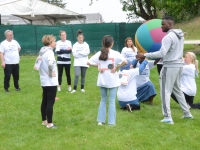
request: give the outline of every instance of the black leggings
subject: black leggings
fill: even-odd
[[[200,103],[193,104],[194,96],[190,96],[186,94],[183,92],[183,93],[185,97],[185,99],[188,104],[189,105],[191,106],[189,107],[196,109],[200,109]],[[174,94],[172,92],[171,97],[175,100],[178,104],[178,102]]]
[[[62,78],[63,70],[65,67],[65,72],[67,80],[68,85],[71,85],[71,81],[70,70],[71,64],[60,64],[56,65],[58,66],[58,81],[60,86],[62,83]]]
[[[47,87],[42,87],[43,90],[42,97],[41,109],[42,121],[47,120],[48,123],[52,123],[53,109],[53,108],[55,101],[56,94],[57,90],[57,86],[45,86]]]

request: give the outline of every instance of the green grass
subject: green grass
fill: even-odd
[[[146,104],[141,104],[141,110],[131,113],[121,110],[116,100],[117,114],[117,125],[113,127],[107,125],[101,126],[97,126],[96,117],[97,119],[97,112],[100,100],[100,94],[99,89],[96,85],[97,75],[97,69],[92,67],[89,68],[87,72],[85,87],[86,93],[80,93],[80,86],[75,94],[70,94],[67,90],[66,80],[64,77],[63,80],[62,91],[56,95],[61,99],[55,102],[53,121],[60,127],[57,129],[48,129],[41,125],[41,117],[40,113],[41,95],[42,91],[40,86],[39,75],[37,71],[33,70],[33,66],[36,56],[22,56],[20,64],[20,86],[22,90],[20,92],[14,91],[13,82],[11,81],[10,93],[4,93],[3,86],[3,69],[0,70],[1,77],[0,80],[1,86],[0,91],[1,95],[0,106],[0,150],[46,150],[50,149],[55,150],[122,150],[126,149],[131,150],[194,150],[199,149],[200,130],[200,110],[191,110],[191,111],[195,118],[193,120],[185,119],[180,119],[182,112],[179,106],[173,101],[171,101],[171,106],[172,114],[175,124],[171,125],[158,122],[163,118],[161,111],[161,102],[159,92],[159,86],[156,68],[152,69],[151,74],[151,79],[155,86],[158,94],[155,98],[153,106]],[[200,102],[199,95],[198,91],[194,102]],[[197,78],[197,82],[198,90],[200,87],[200,82]]]

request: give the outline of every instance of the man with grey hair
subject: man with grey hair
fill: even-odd
[[[1,42],[0,47],[0,55],[2,64],[1,65],[4,70],[4,86],[5,92],[9,92],[8,88],[10,87],[10,79],[12,73],[14,84],[16,91],[20,91],[19,84],[18,85],[19,75],[19,60],[20,62],[19,52],[21,48],[19,44],[16,40],[13,39],[13,32],[10,30],[6,30],[4,34],[5,34],[6,39],[5,40]]]

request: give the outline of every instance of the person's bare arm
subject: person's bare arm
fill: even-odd
[[[21,48],[18,48],[18,52],[20,52]]]
[[[1,62],[2,64],[1,65],[3,69],[5,68],[4,55],[1,51],[0,53]]]
[[[111,72],[114,73],[121,67],[129,63],[125,60],[119,65],[116,65],[118,66],[114,68]]]
[[[88,61],[87,64],[87,65],[95,67],[98,67],[98,65],[94,65],[89,63]]]

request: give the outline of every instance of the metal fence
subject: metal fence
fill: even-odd
[[[78,29],[82,29],[85,39],[85,41],[89,44],[91,52],[92,53],[93,53],[100,50],[101,48],[101,41],[103,36],[106,35],[112,35],[115,41],[113,49],[120,51],[121,51],[124,46],[124,41],[126,37],[132,37],[134,40],[135,33],[137,29],[141,24],[139,23],[128,23],[130,24],[122,23],[105,23],[103,24],[85,24],[75,25],[55,26],[33,25],[8,25],[4,26],[4,25],[0,26],[0,41],[3,41],[5,38],[4,33],[6,29],[12,30],[14,34],[14,38],[18,41],[21,46],[22,50],[21,49],[20,54],[37,54],[42,46],[43,46],[41,40],[43,36],[44,35],[48,34],[52,34],[57,37],[55,38],[59,41],[59,30],[63,30],[67,32],[67,39],[71,41],[73,45],[76,41],[76,33]]]

